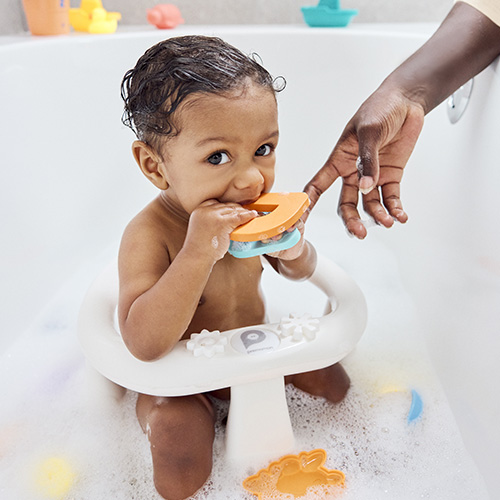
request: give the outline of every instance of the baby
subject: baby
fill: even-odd
[[[261,65],[216,37],[186,36],[166,40],[150,48],[126,74],[122,83],[122,96],[125,102],[124,122],[134,130],[138,139],[132,146],[134,158],[144,174],[160,191],[159,195],[131,221],[124,232],[119,255],[120,292],[118,314],[123,339],[131,353],[141,360],[150,361],[164,356],[181,340],[204,329],[221,331],[265,323],[265,307],[260,285],[262,262],[260,257],[237,259],[228,253],[231,231],[258,215],[243,207],[271,190],[274,181],[275,155],[279,134],[275,81]],[[214,432],[214,412],[208,394],[162,398],[139,394],[136,408],[139,421],[150,441],[156,490],[166,499],[182,499],[190,497],[203,485],[211,473]],[[321,370],[289,376],[286,381],[307,392],[337,402],[343,398],[349,386],[349,379],[341,366],[337,364]],[[294,247],[264,257],[279,274],[294,280],[308,279],[316,267],[316,251],[304,237],[304,223],[298,222],[302,238]],[[229,398],[228,389],[211,392],[210,396]]]

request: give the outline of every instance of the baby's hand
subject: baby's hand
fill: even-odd
[[[246,209],[236,203],[221,203],[216,200],[208,200],[195,209],[190,216],[189,224],[184,247],[199,254],[205,255],[215,261],[219,260],[227,253],[230,242],[230,233],[237,227],[250,221],[258,215],[256,211]]]
[[[268,253],[267,255],[284,260],[293,260],[297,258],[302,254],[305,242],[304,238],[304,234],[305,226],[303,220],[299,219],[300,220],[291,227],[287,229],[287,232],[291,232],[298,228],[301,235],[301,239],[297,244],[292,247],[288,249],[275,252]]]

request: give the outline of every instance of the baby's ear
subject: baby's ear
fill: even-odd
[[[134,141],[132,148],[133,155],[142,172],[156,187],[162,190],[166,190],[168,187],[168,183],[165,177],[164,172],[160,165],[162,165],[162,161],[158,154],[148,145],[142,141]]]

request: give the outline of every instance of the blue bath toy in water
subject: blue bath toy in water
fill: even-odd
[[[421,416],[423,412],[424,407],[423,400],[420,394],[417,390],[413,389],[409,390],[405,388],[398,386],[391,386],[393,385],[382,388],[382,394],[393,393],[406,393],[410,392],[411,396],[411,403],[409,411],[407,417],[407,423],[411,424],[417,421]]]
[[[422,399],[420,395],[416,390],[412,389],[411,392],[412,396],[412,400],[411,405],[407,419],[409,424],[417,420],[421,415],[423,411],[423,403]]]
[[[319,0],[318,6],[306,6],[301,8],[305,22],[311,27],[344,27],[348,25],[351,20],[358,12],[357,10],[345,10],[340,8],[340,0]]]

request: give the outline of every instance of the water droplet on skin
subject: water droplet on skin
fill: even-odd
[[[211,244],[214,249],[217,249],[219,245],[219,244],[217,236],[214,236],[212,239]]]
[[[358,156],[356,162],[356,168],[359,173],[363,172],[362,171],[363,166],[361,157]]]

